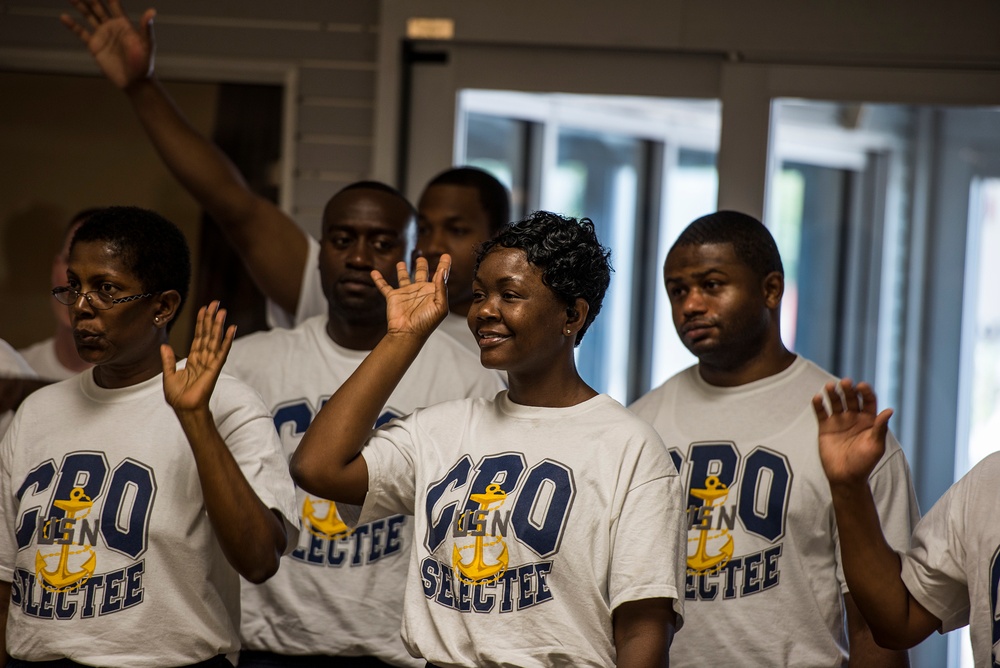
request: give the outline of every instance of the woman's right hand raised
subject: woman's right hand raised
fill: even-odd
[[[404,262],[397,263],[398,288],[390,285],[378,270],[372,270],[371,275],[375,283],[387,302],[387,334],[415,335],[426,338],[448,314],[447,279],[451,264],[451,256],[445,253],[440,259],[433,277],[429,277],[429,266],[426,258],[417,257],[414,275],[411,279]]]
[[[69,0],[83,18],[81,23],[67,14],[60,15],[60,21],[77,35],[87,47],[107,79],[124,91],[137,82],[153,76],[155,43],[152,23],[156,12],[152,8],[145,11],[140,21],[140,30],[130,21],[119,0],[107,0],[107,6],[100,0]]]

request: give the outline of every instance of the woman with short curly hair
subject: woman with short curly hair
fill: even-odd
[[[378,411],[433,329],[447,314],[446,281],[451,259],[444,255],[433,277],[419,258],[412,280],[402,263],[398,268],[399,288],[394,289],[375,271],[372,275],[387,301],[388,333],[348,381],[330,399],[310,427],[292,461],[293,476],[306,491],[355,506],[353,519],[364,523],[395,512],[415,515],[415,536],[404,602],[403,639],[411,653],[441,666],[664,666],[674,630],[680,626],[685,556],[682,486],[657,434],[612,399],[587,386],[576,369],[574,349],[597,314],[610,280],[609,252],[597,241],[592,222],[540,211],[505,228],[479,251],[468,323],[479,344],[482,365],[508,372],[509,388],[491,400],[461,400],[428,407],[371,432]]]

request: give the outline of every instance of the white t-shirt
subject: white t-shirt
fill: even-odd
[[[404,604],[403,640],[412,652],[439,666],[615,666],[616,656],[612,632],[612,611],[624,602],[649,598],[671,598],[681,625],[683,574],[683,501],[680,481],[656,433],[605,394],[569,408],[540,408],[513,404],[504,391],[493,400],[455,401],[421,409],[376,431],[363,451],[369,472],[369,489],[363,508],[344,506],[345,520],[367,522],[397,513],[415,514],[415,533]]]
[[[11,379],[16,378],[37,378],[37,374],[14,348],[4,340],[0,338],[0,382],[5,378]],[[2,437],[13,416],[13,411],[9,410],[0,413],[0,437]]]
[[[92,370],[38,391],[25,400],[0,445],[0,580],[12,582],[10,609],[6,632],[8,654],[23,660],[42,661],[66,657],[85,664],[131,668],[185,665],[238,650],[239,576],[226,559],[207,515],[193,453],[174,413],[164,400],[161,375],[125,389],[98,388]],[[261,501],[297,525],[293,485],[268,413],[255,392],[241,382],[224,374],[218,381],[210,405],[218,430]],[[288,540],[294,543],[298,534],[292,529]]]
[[[54,381],[60,381],[71,377],[80,372],[68,369],[59,361],[55,351],[55,338],[49,338],[19,351],[30,366],[41,378]]]
[[[285,654],[370,655],[396,665],[422,667],[404,648],[399,636],[403,592],[413,532],[412,519],[399,514],[350,530],[340,521],[332,502],[297,491],[303,526],[298,548],[283,559],[280,571],[262,586],[244,583],[242,635],[245,648]],[[225,370],[258,389],[271,411],[287,457],[291,456],[319,408],[355,370],[369,352],[344,349],[326,335],[326,315],[310,319],[294,330],[273,330],[236,340]],[[411,413],[416,408],[456,398],[494,396],[503,388],[499,374],[482,368],[477,358],[446,335],[434,333],[384,406],[381,421]]]
[[[971,636],[975,665],[985,667],[1000,664],[1000,525],[995,518],[1000,503],[1000,453],[992,453],[949,489],[918,524],[913,535],[913,547],[902,559],[902,578],[914,598],[942,622],[941,632],[947,632],[971,623]]]
[[[286,312],[269,302],[269,318],[272,326],[294,327],[316,316],[328,314],[328,305],[322,289],[321,277],[318,269],[320,243],[309,235],[307,256],[297,308],[293,320]],[[480,351],[478,343],[470,330],[465,315],[450,313],[439,326],[437,331],[446,333],[476,355],[478,360]]]
[[[818,455],[818,425],[810,400],[833,376],[799,356],[787,370],[767,378],[737,387],[715,387],[705,382],[693,365],[635,402],[630,409],[657,428],[682,476],[687,494],[688,521],[686,610],[687,626],[671,646],[671,666],[833,666],[847,663],[848,639],[844,622],[843,594],[848,592],[842,570],[830,489]],[[885,455],[869,479],[887,539],[897,549],[905,550],[918,513],[905,457],[897,442],[890,436]]]

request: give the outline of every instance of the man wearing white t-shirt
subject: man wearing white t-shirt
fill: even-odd
[[[141,30],[134,27],[118,4],[112,4],[108,11],[86,12],[86,27],[63,14],[62,21],[84,41],[104,75],[126,94],[139,120],[166,167],[210,215],[237,251],[258,288],[280,310],[270,312],[273,321],[298,324],[327,310],[316,267],[317,242],[271,202],[253,193],[229,159],[210,141],[198,133],[181,114],[154,74],[154,48],[151,25],[156,10],[148,9],[141,19]],[[511,220],[508,190],[493,176],[472,166],[445,170],[430,181],[420,197],[416,252],[428,258],[433,271],[441,254],[448,253],[452,258],[449,301],[450,314],[440,328],[478,355],[478,347],[464,320],[472,301],[474,249]]]
[[[4,340],[0,338],[0,437],[2,437],[13,416],[14,411],[23,399],[26,394],[40,386],[37,375],[20,355]]]
[[[243,614],[241,630],[244,646],[240,665],[260,668],[268,666],[423,666],[407,654],[400,637],[402,602],[413,532],[412,519],[398,514],[348,531],[333,502],[298,491],[298,500],[304,529],[297,549],[283,559],[279,573],[263,586],[244,585],[242,594]],[[328,398],[349,377],[386,332],[385,301],[369,275],[373,268],[393,276],[395,263],[405,258],[405,239],[415,217],[411,205],[395,190],[377,182],[361,182],[345,188],[333,197],[325,210],[322,242],[318,249],[318,264],[327,311],[292,329],[277,329],[236,340],[225,370],[257,389],[272,413],[287,456],[291,457],[312,419]],[[453,399],[495,396],[502,388],[501,376],[482,367],[477,356],[447,335],[434,336],[381,411],[378,423],[409,414],[417,408]]]
[[[65,380],[93,366],[81,359],[77,351],[67,309],[54,299],[50,299],[55,321],[55,329],[52,337],[33,344],[18,351],[39,377],[51,382]],[[66,230],[62,246],[52,260],[50,277],[51,289],[65,285],[67,278],[66,273],[70,246],[74,233],[85,220],[99,209],[92,208],[79,211],[72,218]]]
[[[689,522],[685,629],[671,648],[671,666],[722,665],[847,666],[892,666],[906,665],[906,655],[877,648],[850,595],[842,573],[831,496],[817,453],[818,428],[810,400],[832,375],[786,349],[780,338],[779,317],[785,277],[774,239],[759,221],[742,213],[722,211],[697,219],[682,233],[668,254],[663,274],[678,335],[699,361],[635,402],[630,408],[657,428],[685,482]],[[908,467],[899,445],[891,438],[884,456],[873,469],[870,482],[882,523],[891,544],[905,551],[917,512]]]
[[[813,402],[820,428],[819,451],[833,496],[847,582],[878,643],[884,646],[905,649],[915,646],[934,631],[947,632],[969,624],[975,665],[984,668],[1000,665],[1000,524],[994,518],[1000,499],[1000,453],[992,453],[954,484],[919,522],[913,534],[911,549],[901,556],[886,541],[868,482],[869,474],[885,452],[889,409],[877,414],[876,397],[868,384],[843,381],[838,386],[830,382]]]

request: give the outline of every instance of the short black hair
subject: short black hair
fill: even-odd
[[[102,207],[90,207],[77,211],[69,220],[67,224],[67,230],[72,229],[77,224],[82,222],[94,214],[102,210]]]
[[[435,185],[452,185],[474,188],[478,193],[480,204],[488,218],[491,237],[496,235],[502,228],[510,222],[510,196],[508,190],[501,182],[488,172],[479,168],[466,166],[449,169],[435,176],[425,187],[425,191]]]
[[[671,248],[670,252],[679,247],[715,244],[731,244],[738,259],[752,269],[760,279],[775,271],[783,276],[784,272],[780,254],[773,237],[766,227],[757,219],[745,213],[727,210],[723,210],[697,218],[682,232]]]
[[[362,189],[379,191],[388,194],[397,198],[406,206],[412,216],[416,217],[417,211],[413,204],[397,189],[389,185],[379,181],[369,180],[364,180],[349,184],[340,189],[333,197],[350,190]]]
[[[180,295],[179,313],[188,296],[191,272],[190,252],[184,235],[174,224],[155,212],[132,206],[113,206],[94,212],[83,222],[74,235],[70,248],[71,253],[77,243],[94,241],[106,243],[112,246],[130,272],[137,278],[144,292],[158,292],[175,289]]]
[[[611,270],[610,251],[598,242],[593,222],[588,218],[577,219],[546,211],[535,211],[520,221],[509,223],[491,240],[480,245],[476,261],[476,272],[485,257],[493,250],[500,248],[522,249],[526,254],[527,261],[542,270],[542,282],[571,307],[579,297],[589,304],[587,317],[576,338],[577,346],[601,309],[604,296],[609,286]]]

